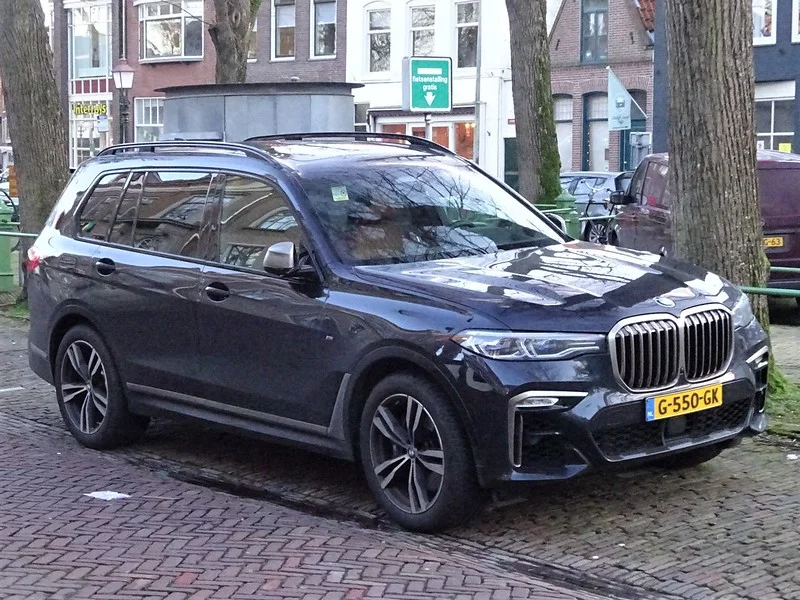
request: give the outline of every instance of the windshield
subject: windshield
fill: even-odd
[[[345,263],[360,265],[415,262],[493,253],[503,250],[549,245],[563,242],[564,238],[546,221],[492,180],[466,165],[455,165],[432,159],[411,161],[407,158],[365,162],[343,169],[325,170],[303,178],[301,182],[329,240]]]

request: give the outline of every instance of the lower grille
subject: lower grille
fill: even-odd
[[[559,435],[552,432],[552,428],[543,423],[532,414],[526,414],[518,411],[515,415],[513,437],[514,441],[513,454],[514,466],[521,471],[550,471],[563,468],[568,465],[584,464],[584,459]]]
[[[683,417],[675,417],[661,421],[645,422],[643,418],[644,408],[638,402],[635,408],[642,416],[640,421],[634,424],[614,425],[615,418],[605,418],[602,410],[595,419],[598,427],[593,433],[594,440],[604,457],[610,460],[618,460],[646,453],[666,450],[669,441],[683,439],[699,439],[715,433],[738,430],[744,427],[751,405],[750,397],[724,403],[722,407],[690,414]]]

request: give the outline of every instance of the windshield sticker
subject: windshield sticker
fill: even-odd
[[[341,202],[350,200],[346,186],[335,186],[331,187],[331,191],[334,202]]]

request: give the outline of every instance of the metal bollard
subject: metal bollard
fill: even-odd
[[[14,275],[11,263],[11,250],[14,238],[9,236],[0,236],[0,293],[9,292],[14,291]],[[5,204],[4,202],[0,202],[0,232],[13,232],[15,228],[11,224],[13,209]]]
[[[565,221],[567,229],[566,233],[573,238],[580,239],[581,235],[581,224],[578,213],[575,209],[575,200],[577,199],[565,190],[554,200],[560,215]]]

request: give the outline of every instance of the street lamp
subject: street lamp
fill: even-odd
[[[120,92],[119,104],[120,120],[120,143],[127,143],[127,136],[129,117],[129,109],[128,90],[132,88],[135,70],[130,67],[125,59],[122,59],[112,73],[115,86]]]

